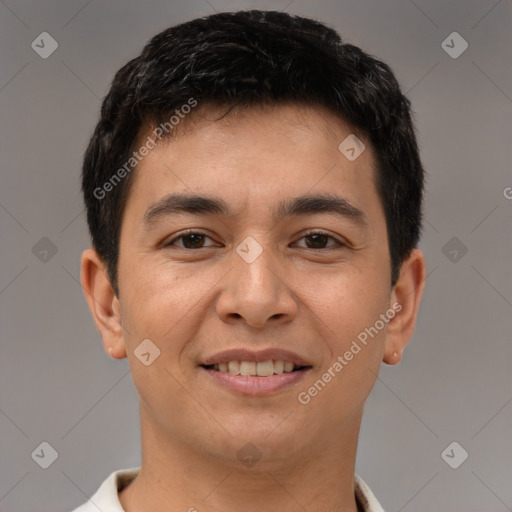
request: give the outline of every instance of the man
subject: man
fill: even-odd
[[[84,157],[83,189],[93,246],[82,255],[82,286],[106,351],[115,359],[127,358],[140,399],[142,465],[112,473],[90,500],[76,511],[130,512],[219,511],[382,511],[380,504],[354,468],[363,406],[376,380],[381,362],[397,364],[413,332],[425,281],[425,260],[417,245],[421,230],[423,174],[408,104],[388,66],[353,46],[343,43],[335,31],[315,21],[279,12],[248,11],[217,14],[172,27],[155,36],[137,57],[119,70],[103,103],[101,116]]]

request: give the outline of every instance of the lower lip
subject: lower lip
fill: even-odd
[[[245,395],[256,396],[266,396],[291,386],[300,381],[309,370],[310,368],[287,373],[277,374],[266,377],[250,376],[234,375],[229,373],[201,367],[204,370],[208,372],[210,376],[222,385],[232,390]]]

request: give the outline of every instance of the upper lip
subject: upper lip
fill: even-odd
[[[201,364],[203,366],[211,365],[221,363],[226,363],[230,361],[239,361],[262,362],[270,360],[278,360],[289,361],[293,363],[297,366],[311,366],[310,363],[301,357],[294,353],[286,350],[273,348],[269,348],[264,350],[254,351],[243,349],[233,349],[220,352],[211,356],[204,360]]]

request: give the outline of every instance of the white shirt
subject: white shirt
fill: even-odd
[[[119,500],[118,493],[132,481],[138,474],[140,467],[133,467],[112,472],[92,497],[85,503],[71,512],[125,512]],[[356,501],[361,510],[365,512],[385,512],[366,483],[356,473],[355,478],[355,491]]]

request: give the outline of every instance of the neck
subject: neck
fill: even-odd
[[[142,460],[139,475],[129,486],[119,493],[120,502],[126,512],[173,512],[177,511],[202,512],[229,512],[243,510],[247,512],[258,512],[265,510],[323,512],[327,510],[335,512],[357,512],[354,490],[355,460],[362,410],[353,416],[341,431],[331,432],[331,436],[322,440],[307,452],[297,454],[292,458],[285,454],[276,454],[273,460],[260,460],[251,467],[245,467],[238,461],[199,452],[196,447],[174,440],[149,418],[141,406]]]

